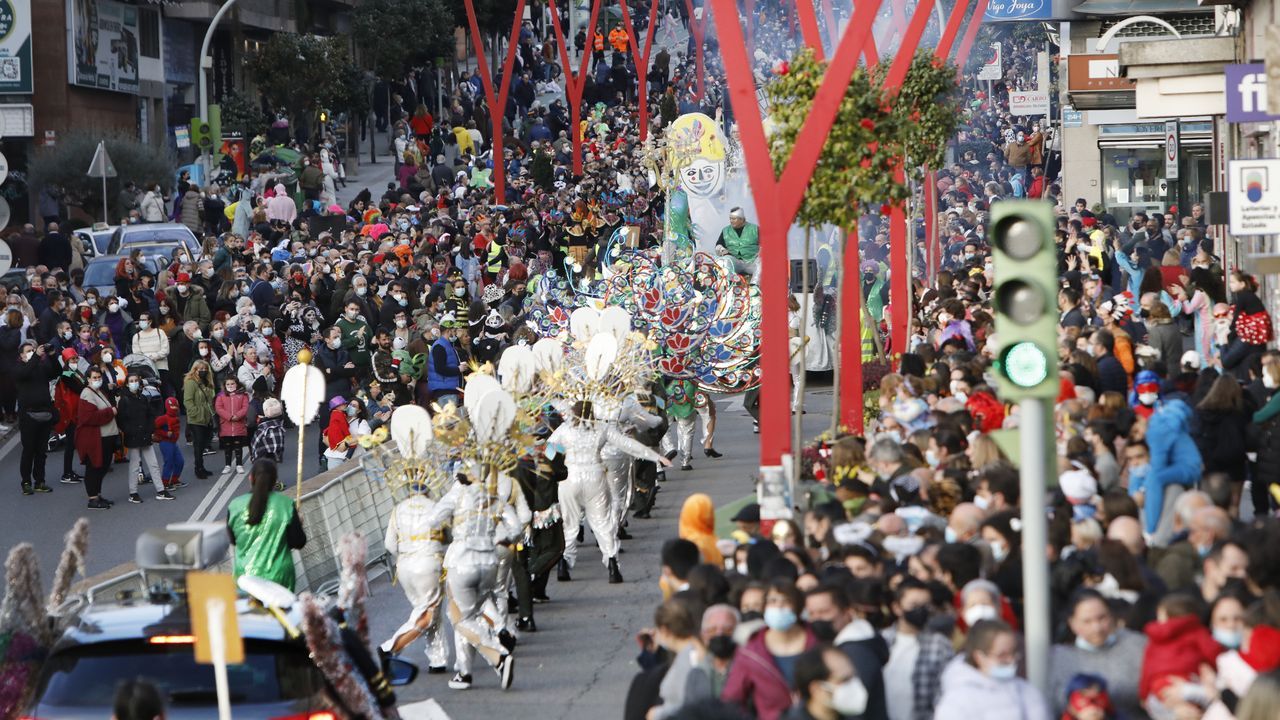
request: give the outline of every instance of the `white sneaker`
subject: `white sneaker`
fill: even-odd
[[[459,690],[466,690],[470,688],[472,684],[472,676],[459,673],[455,673],[454,677],[448,682],[448,686],[452,689]]]
[[[235,468],[235,473],[238,474],[243,474],[244,472],[244,466],[242,465],[236,465]]]
[[[223,469],[219,475],[229,475],[233,470],[233,466],[227,465]]]

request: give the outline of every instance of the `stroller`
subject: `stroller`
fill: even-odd
[[[156,405],[163,411],[163,382],[158,369],[150,358],[140,354],[130,354],[121,359],[128,373],[138,375],[142,383],[141,393],[151,403]]]

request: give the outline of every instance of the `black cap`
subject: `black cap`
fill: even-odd
[[[749,503],[741,508],[730,520],[734,522],[760,522],[760,505],[757,503]]]

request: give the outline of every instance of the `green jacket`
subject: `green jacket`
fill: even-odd
[[[187,414],[188,425],[213,426],[214,411],[213,407],[215,394],[212,385],[207,385],[189,378],[184,381],[183,390],[183,404]]]
[[[288,497],[280,493],[272,492],[268,498],[267,506],[259,523],[253,526],[248,523],[251,494],[240,495],[232,500],[228,507],[228,528],[236,548],[233,566],[233,575],[236,579],[245,574],[275,582],[293,591],[296,577],[292,556],[286,536],[295,511],[293,504]]]
[[[362,317],[357,316],[356,321],[348,320],[344,314],[335,324],[341,331],[342,348],[347,350],[351,357],[353,363],[359,367],[369,367],[370,361],[369,343],[372,339],[373,331]]]
[[[740,232],[729,225],[723,228],[720,235],[720,244],[724,245],[731,256],[742,261],[753,261],[759,256],[759,229],[757,225],[752,223],[746,223]]]
[[[668,398],[666,409],[669,415],[674,418],[683,419],[692,416],[696,411],[695,402],[697,387],[690,379],[678,379],[667,382],[666,389]]]

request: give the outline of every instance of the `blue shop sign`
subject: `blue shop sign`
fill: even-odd
[[[1030,20],[1045,20],[1053,17],[1053,5],[1052,0],[990,0],[984,15],[984,22],[1000,22]]]

